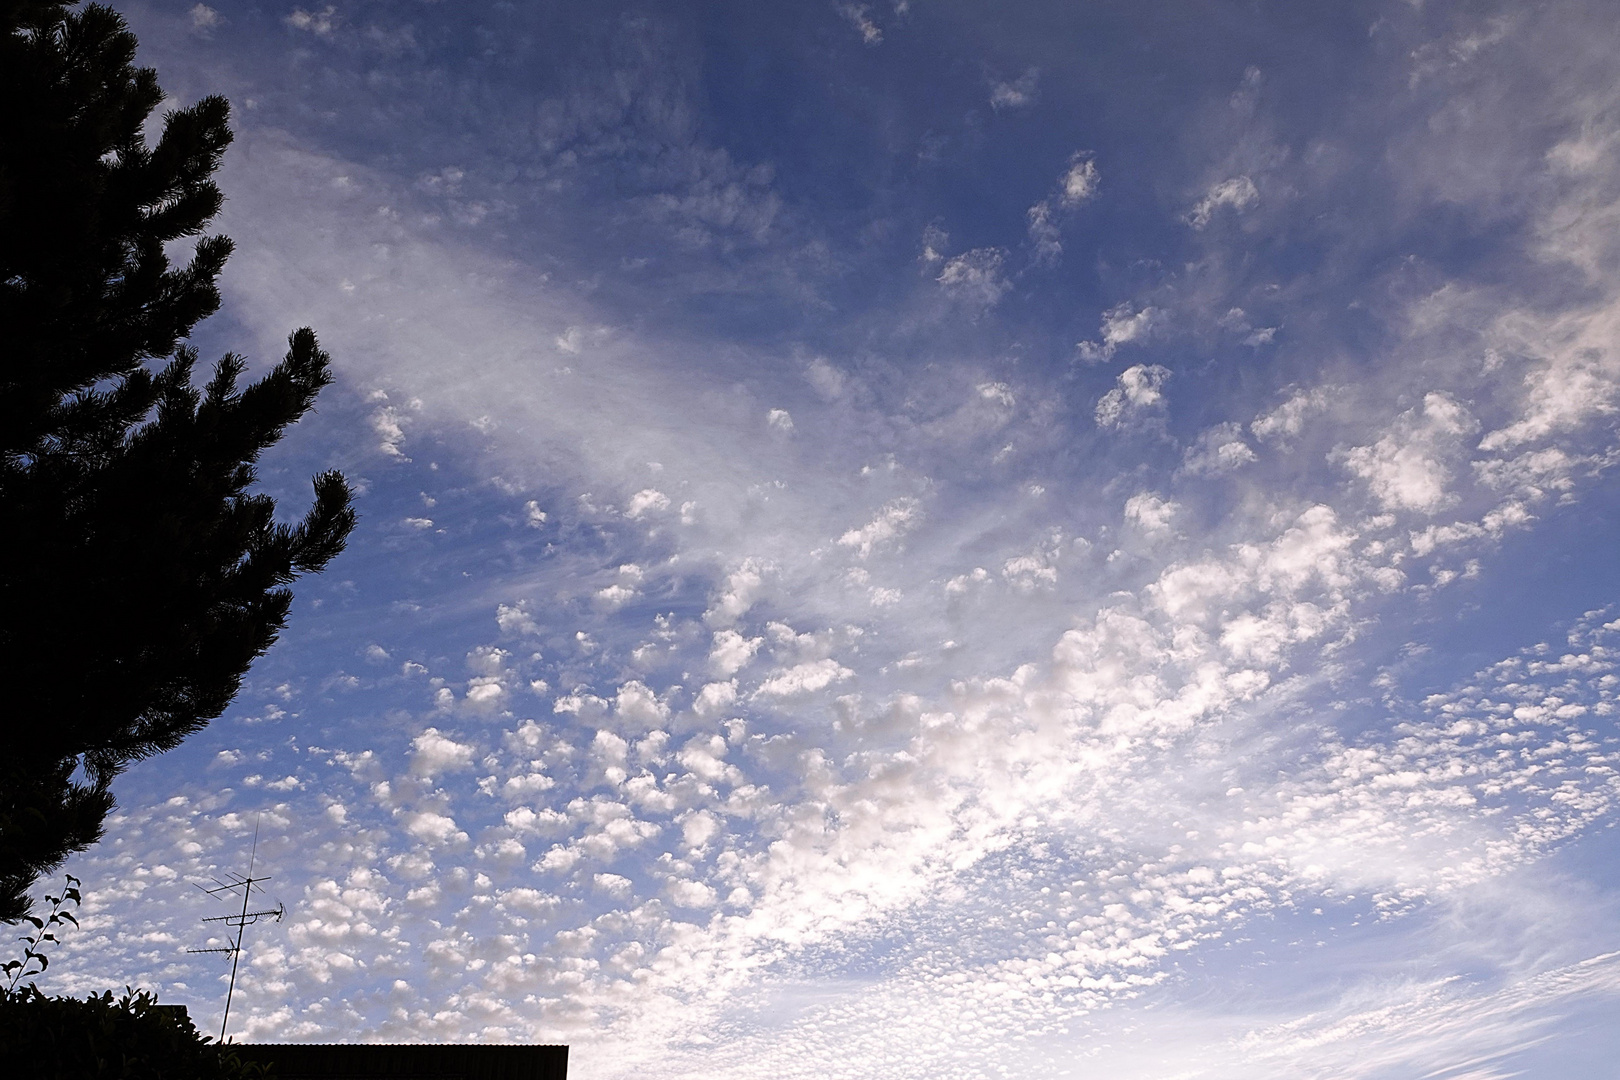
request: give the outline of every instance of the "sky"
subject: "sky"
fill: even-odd
[[[963,2],[213,3],[120,4],[175,106],[218,92],[234,104],[220,228],[236,241],[220,309],[193,337],[205,356],[239,350],[263,371],[306,324],[332,354],[336,382],[262,465],[287,520],[308,506],[310,474],[336,466],[357,485],[360,527],[325,575],[300,581],[290,627],[207,731],[122,776],[105,840],[65,868],[84,881],[84,917],[40,983],[53,993],[142,985],[216,1026],[229,968],[211,954],[224,906],[194,887],[253,864],[287,917],[250,931],[230,1029],[247,1041],[564,1041],[575,1077],[840,1078],[1093,1077],[1146,1080],[1609,1078],[1620,1046],[1620,567],[1620,25],[1605,2]]]

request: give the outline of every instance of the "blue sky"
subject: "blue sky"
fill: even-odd
[[[579,1077],[1576,1077],[1609,1075],[1619,981],[1620,583],[1613,557],[1620,454],[1619,29],[1602,3],[897,3],[133,5],[122,7],[175,102],[228,94],[239,134],[223,168],[226,302],[195,343],[269,364],[294,326],[316,327],[339,379],[266,464],[265,485],[297,513],[313,471],[340,466],[360,487],[361,528],[326,576],[300,583],[292,627],[208,731],[124,777],[106,841],[74,863],[90,916],[49,972],[61,990],[130,981],[214,1017],[226,974],[214,958],[189,956],[214,908],[189,883],[238,868],[260,820],[259,859],[289,917],[255,933],[232,1015],[254,1040],[562,1040]]]

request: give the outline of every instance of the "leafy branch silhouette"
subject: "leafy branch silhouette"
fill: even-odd
[[[77,928],[79,923],[75,915],[63,907],[70,902],[75,910],[81,904],[80,880],[71,875],[65,875],[67,884],[58,896],[44,896],[51,906],[48,916],[44,919],[31,915],[24,916],[24,920],[35,927],[34,934],[18,938],[25,943],[23,958],[11,960],[0,966],[0,973],[11,975],[7,990],[13,990],[21,979],[42,974],[48,967],[49,959],[44,950],[46,943],[59,943],[55,930],[66,922]]]

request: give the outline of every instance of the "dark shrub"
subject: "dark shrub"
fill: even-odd
[[[130,990],[116,1000],[111,991],[83,999],[46,996],[30,986],[14,991],[0,991],[0,1073],[21,1080],[251,1080],[269,1075],[259,1064],[242,1062],[228,1046],[222,1046],[197,1031],[183,1008],[159,1005],[151,992]]]

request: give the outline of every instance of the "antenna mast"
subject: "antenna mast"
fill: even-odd
[[[188,949],[189,954],[229,954],[233,960],[219,1040],[224,1042],[236,977],[247,926],[255,925],[260,918],[273,917],[278,923],[284,914],[284,906],[279,901],[275,910],[248,911],[250,898],[255,889],[262,893],[261,882],[271,881],[271,877],[253,877],[259,824],[256,820],[253,844],[250,853],[249,873],[246,877],[231,873],[228,880],[222,882],[215,878],[216,888],[197,887],[208,895],[220,898],[233,894],[240,888],[242,896],[242,907],[240,913],[202,919],[204,923],[222,922],[236,931],[229,947]]]

